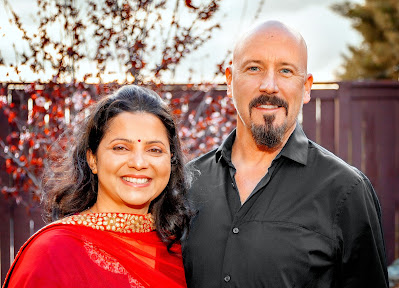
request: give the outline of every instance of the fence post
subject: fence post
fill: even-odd
[[[343,159],[345,161],[350,164],[352,163],[351,154],[351,135],[352,137],[351,128],[351,116],[350,112],[351,108],[351,82],[340,82],[339,85],[340,86],[337,92],[337,97],[335,101],[335,115],[334,119],[335,123],[335,149],[336,155]]]

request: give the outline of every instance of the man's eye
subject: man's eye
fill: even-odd
[[[248,70],[253,71],[259,71],[259,67],[251,66],[253,67],[249,67]]]
[[[281,72],[285,74],[291,73],[293,72],[289,69],[285,68],[280,70],[282,71]]]

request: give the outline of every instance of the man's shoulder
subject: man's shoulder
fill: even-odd
[[[220,163],[216,158],[216,154],[217,148],[194,159],[187,164],[188,170],[192,171],[192,180],[190,190],[192,195],[192,191],[201,191],[197,196],[201,195],[205,195],[214,191],[208,187],[212,187],[220,183],[221,179],[221,173],[225,173],[224,165],[220,165]]]
[[[315,164],[315,169],[322,169],[329,173],[336,173],[341,176],[344,176],[348,178],[357,179],[363,179],[367,177],[358,169],[345,161],[332,152],[328,150],[320,145],[310,140],[309,141],[309,160]]]
[[[217,148],[214,149],[204,154],[197,157],[190,161],[189,161],[187,165],[190,167],[192,167],[195,169],[200,169],[203,167],[205,167],[211,165],[216,164],[216,154]]]

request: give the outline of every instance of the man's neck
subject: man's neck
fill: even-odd
[[[258,183],[266,174],[272,162],[282,149],[286,143],[293,130],[288,134],[284,138],[280,145],[274,149],[270,149],[266,147],[259,147],[255,142],[250,131],[242,129],[244,127],[237,125],[236,133],[236,137],[232,147],[231,159],[236,171],[235,178],[240,197],[241,203],[244,203]]]
[[[260,163],[269,163],[269,167],[271,163],[274,159],[280,152],[283,148],[291,135],[295,129],[295,126],[290,129],[284,136],[281,142],[278,146],[271,148],[264,146],[258,146],[252,136],[252,132],[248,129],[239,123],[238,123],[236,131],[236,137],[232,149],[232,160],[235,166],[241,163],[244,165],[257,165]]]

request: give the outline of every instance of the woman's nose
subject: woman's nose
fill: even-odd
[[[133,168],[137,170],[141,170],[147,168],[148,166],[148,162],[143,152],[142,152],[134,151],[136,152],[132,152],[129,156],[128,162],[127,163],[128,167]]]

